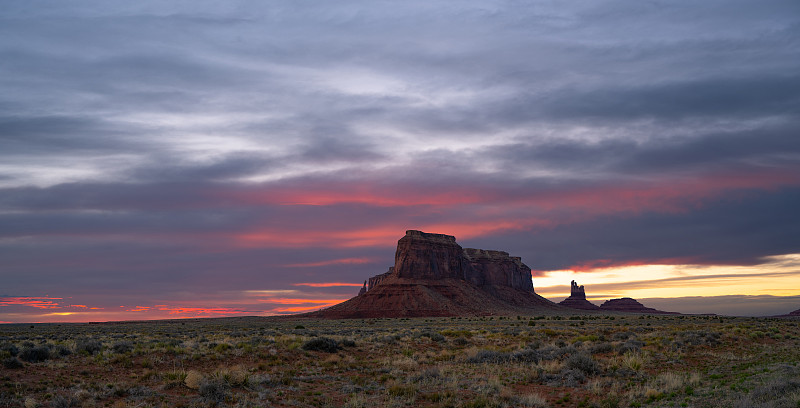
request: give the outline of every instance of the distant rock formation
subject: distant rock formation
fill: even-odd
[[[464,249],[456,243],[454,236],[410,230],[398,241],[394,265],[385,273],[371,277],[355,298],[320,311],[306,314],[311,317],[343,318],[435,316],[514,314],[544,309],[558,310],[558,306],[535,293],[531,277],[531,269],[518,257],[511,257],[507,252],[476,249]]]
[[[800,316],[800,309],[794,311],[789,313],[789,316]]]
[[[679,314],[675,312],[668,312],[646,307],[634,299],[626,297],[626,298],[613,299],[605,301],[600,307],[601,310],[634,313],[657,314]]]
[[[559,303],[560,305],[568,307],[575,309],[586,310],[598,310],[601,308],[585,299],[586,298],[584,286],[578,286],[574,279],[571,283],[571,293],[569,297]]]

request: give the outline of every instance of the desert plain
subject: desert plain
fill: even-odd
[[[417,318],[315,319],[292,317],[259,317],[171,320],[90,324],[0,324],[0,407],[493,407],[800,407],[800,328],[797,318],[750,318],[738,317],[555,312],[533,315]]]

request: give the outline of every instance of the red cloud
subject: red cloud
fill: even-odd
[[[460,239],[465,239],[505,230],[521,229],[533,226],[546,226],[551,224],[549,220],[529,219],[505,220],[498,219],[485,221],[467,220],[460,222],[428,223],[410,226],[407,222],[399,221],[395,224],[344,230],[328,230],[322,229],[301,231],[295,230],[267,229],[239,234],[235,236],[236,242],[245,247],[256,247],[265,246],[288,247],[322,246],[343,248],[373,246],[394,246],[406,229],[417,229],[429,232],[439,232],[456,236]]]
[[[341,259],[337,259],[317,262],[307,263],[301,263],[285,265],[285,266],[290,267],[317,267],[334,265],[345,264],[365,264],[370,263],[375,261],[369,258],[343,258]],[[309,284],[308,286],[314,286]],[[345,286],[348,284],[344,284]]]
[[[293,298],[263,298],[258,301],[264,303],[287,304],[334,304],[344,302],[350,298],[340,299],[315,299]]]
[[[749,169],[745,171],[716,172],[692,176],[634,180],[630,181],[528,187],[524,185],[508,186],[479,183],[469,186],[419,186],[394,183],[383,184],[350,181],[305,184],[301,187],[281,185],[264,185],[262,191],[225,191],[218,194],[231,196],[225,201],[246,205],[312,205],[329,206],[354,203],[375,206],[398,207],[397,215],[390,214],[378,221],[350,220],[345,216],[321,223],[317,220],[307,223],[301,218],[287,227],[266,223],[260,225],[256,222],[251,229],[232,233],[232,242],[243,247],[295,247],[318,246],[344,248],[372,246],[392,247],[405,229],[413,229],[450,234],[465,239],[517,229],[545,228],[577,222],[608,214],[638,214],[644,212],[686,212],[703,205],[705,201],[735,191],[771,190],[800,183],[800,171],[795,173],[782,169],[756,171]],[[350,257],[346,259],[294,265],[298,266],[323,266],[349,262]],[[413,216],[401,208],[408,206],[422,206]],[[421,222],[417,219],[438,220]]]
[[[0,297],[0,306],[20,305],[43,309],[55,309],[63,307],[56,302],[52,302],[52,300],[63,300],[63,298],[47,297]]]
[[[167,311],[171,316],[172,314],[185,315],[190,314],[195,316],[204,315],[233,315],[237,314],[248,313],[248,311],[242,309],[218,307],[219,308],[189,307],[176,307],[164,305],[158,305],[153,308],[160,311]]]
[[[477,183],[473,185],[424,185],[404,183],[389,183],[370,181],[324,181],[304,182],[300,185],[279,184],[273,185],[267,184],[257,190],[224,190],[211,194],[226,202],[248,205],[303,205],[326,206],[341,204],[362,204],[385,207],[429,206],[443,208],[468,205],[503,204],[538,204],[547,207],[566,205],[583,207],[588,205],[595,206],[599,202],[620,204],[620,200],[625,203],[660,206],[656,199],[690,197],[706,197],[726,190],[747,188],[768,189],[800,183],[800,175],[791,169],[750,169],[692,175],[685,178],[679,177],[650,179],[612,184],[608,182],[593,183],[589,186],[565,185],[561,190],[557,185],[545,188],[528,188],[524,184],[506,186],[495,184]]]
[[[329,306],[331,306],[340,302],[335,302],[337,303],[332,303],[328,305],[317,305],[313,306],[295,307],[276,308],[271,310],[271,312],[276,313],[299,313],[303,312],[317,310]]]

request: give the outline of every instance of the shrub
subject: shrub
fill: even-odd
[[[115,353],[124,354],[130,352],[134,349],[133,343],[126,341],[122,341],[124,342],[117,342],[113,344],[111,348]]]
[[[639,352],[644,345],[644,343],[640,341],[631,339],[624,343],[619,346],[619,354],[622,355],[629,353]]]
[[[92,355],[102,350],[102,343],[97,340],[89,338],[83,338],[76,340],[76,353],[84,353]]]
[[[72,354],[72,351],[67,347],[63,345],[57,345],[54,350],[55,354],[59,355],[60,356],[67,356]]]
[[[4,351],[8,352],[11,356],[16,356],[19,354],[19,350],[16,345],[15,345],[11,343],[3,343],[0,347],[0,351]]]
[[[319,337],[308,341],[304,343],[301,347],[303,350],[312,351],[320,351],[330,353],[334,353],[338,350],[338,346],[336,341],[332,339],[325,337]]]
[[[764,385],[758,386],[750,393],[749,397],[750,401],[764,403],[781,400],[800,390],[800,381],[792,379],[780,378],[782,379],[775,379]]]
[[[44,361],[50,358],[50,353],[49,349],[45,346],[39,346],[37,347],[27,347],[22,350],[19,355],[20,359],[24,361],[31,362],[37,362]]]
[[[68,397],[58,395],[60,396],[55,396],[51,402],[51,408],[68,408],[79,407],[81,406],[80,401],[73,397]]]
[[[230,344],[226,343],[222,343],[218,344],[214,344],[212,349],[216,352],[222,353],[233,348],[234,347]],[[211,346],[211,344],[208,345]]]
[[[459,346],[465,346],[469,344],[469,340],[463,337],[456,337],[452,342],[454,345]]]
[[[603,354],[611,352],[614,350],[614,345],[608,342],[602,342],[597,344],[596,344],[591,347],[591,353],[594,354]]]
[[[23,367],[24,366],[22,362],[16,357],[11,357],[4,360],[3,361],[3,366],[8,369],[18,369]]]
[[[490,363],[500,363],[508,361],[510,358],[508,354],[499,352],[494,350],[482,349],[484,350],[480,350],[472,356],[468,357],[466,361],[473,364]]]
[[[529,349],[525,349],[514,351],[511,355],[511,360],[520,362],[531,363],[538,363],[541,359],[539,353],[535,350],[527,348]]]
[[[630,332],[617,332],[613,334],[612,339],[615,340],[621,341],[626,340],[631,337],[636,335],[635,334]]]
[[[433,367],[424,370],[424,371],[418,373],[412,377],[412,382],[420,382],[435,379],[440,377],[440,372],[437,367]]]
[[[576,387],[580,384],[586,381],[586,377],[582,371],[575,369],[570,369],[566,368],[557,375],[551,375],[547,376],[551,380],[547,383],[551,385],[556,385],[560,383],[567,387]]]
[[[592,375],[597,373],[600,371],[597,362],[590,356],[586,354],[582,353],[578,353],[572,355],[567,359],[566,364],[567,367],[573,369],[578,370],[588,375]]]
[[[230,395],[230,387],[227,382],[219,378],[211,377],[212,378],[207,378],[202,381],[199,386],[198,391],[205,401],[209,402],[218,403],[224,402],[226,398]]]

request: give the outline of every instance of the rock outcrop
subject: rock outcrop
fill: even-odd
[[[476,249],[462,249],[453,236],[410,230],[399,240],[395,256],[395,264],[386,272],[368,279],[358,296],[340,304],[306,315],[312,317],[339,318],[438,316],[511,314],[530,313],[537,310],[560,310],[559,306],[536,294],[533,287],[530,268],[525,265],[519,257],[511,257],[507,252]]]
[[[394,267],[389,267],[389,269],[387,272],[369,278],[367,283],[366,288],[367,291],[373,288],[393,273]]]
[[[394,274],[399,278],[414,279],[442,279],[446,278],[465,279],[469,266],[461,246],[457,244],[454,236],[439,234],[425,233],[420,231],[410,230],[398,242],[395,258]]]
[[[605,302],[600,306],[600,310],[633,313],[656,314],[679,314],[675,312],[666,312],[646,307],[634,299],[625,297],[627,298],[612,299]]]
[[[789,316],[800,316],[800,309],[794,311],[789,313]]]
[[[598,310],[601,308],[585,299],[586,298],[584,286],[578,286],[574,279],[571,283],[571,295],[559,303],[560,305],[575,309],[586,310]]]
[[[390,276],[407,279],[426,280],[453,279],[466,281],[480,287],[508,287],[529,292],[534,292],[531,276],[531,269],[521,261],[521,257],[511,257],[507,252],[469,248],[463,249],[456,241],[454,236],[410,230],[399,240],[395,256],[395,265],[385,273],[371,277],[367,286],[367,292]]]
[[[520,257],[512,257],[506,252],[501,251],[466,248],[463,253],[470,266],[467,270],[466,279],[477,286],[500,286],[509,287],[530,292],[534,292],[531,276],[531,270],[527,265],[523,264]]]

